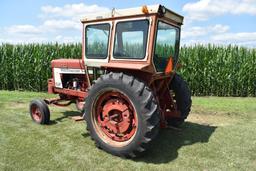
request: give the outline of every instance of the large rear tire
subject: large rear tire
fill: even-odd
[[[96,80],[94,85],[90,88],[89,93],[85,100],[85,119],[87,123],[87,129],[96,144],[96,146],[114,155],[131,158],[139,155],[147,149],[148,145],[156,136],[159,130],[159,126],[160,116],[157,104],[152,92],[150,90],[145,84],[132,76],[129,76],[122,73],[111,73],[103,75]]]
[[[188,116],[191,109],[192,102],[191,97],[191,93],[186,81],[181,78],[182,77],[177,74],[175,74],[169,86],[170,90],[172,90],[174,93],[174,98],[176,101],[177,108],[180,112],[181,113],[181,117],[179,118],[173,118],[169,120],[168,119],[168,124],[175,127],[180,127],[184,122],[187,117]]]

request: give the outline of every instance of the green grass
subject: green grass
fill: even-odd
[[[151,149],[147,151],[146,155],[140,158],[133,160],[116,157],[109,154],[96,148],[85,129],[85,122],[75,122],[68,117],[79,113],[75,111],[74,105],[64,108],[54,107],[50,107],[51,113],[51,124],[47,126],[38,125],[32,122],[28,113],[28,107],[29,101],[35,98],[39,98],[52,97],[47,94],[41,93],[0,91],[0,170],[90,170],[197,170],[256,170],[256,98],[229,98],[207,97],[194,97],[193,100],[192,112],[181,131],[166,129],[161,131],[156,141],[151,145]]]

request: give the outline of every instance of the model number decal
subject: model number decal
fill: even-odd
[[[84,70],[78,69],[72,69],[60,68],[60,72],[63,73],[84,73]]]

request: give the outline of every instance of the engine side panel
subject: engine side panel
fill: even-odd
[[[55,87],[59,88],[63,88],[64,87],[63,82],[63,75],[68,74],[73,74],[71,75],[76,74],[84,74],[85,76],[85,69],[81,69],[65,68],[53,68],[54,79],[54,83]]]

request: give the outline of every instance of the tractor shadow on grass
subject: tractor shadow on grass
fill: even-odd
[[[158,164],[163,163],[167,163],[178,158],[179,153],[178,152],[181,147],[191,145],[198,143],[207,143],[217,127],[215,126],[205,125],[197,124],[199,123],[186,122],[180,131],[169,129],[164,129],[160,131],[158,136],[155,141],[153,141],[149,148],[142,157],[135,159],[135,161],[140,161],[142,162]]]
[[[59,123],[57,122],[62,122],[64,119],[75,116],[81,116],[82,115],[81,112],[75,111],[66,111],[62,113],[63,115],[55,119],[50,121],[50,125],[53,125]]]

